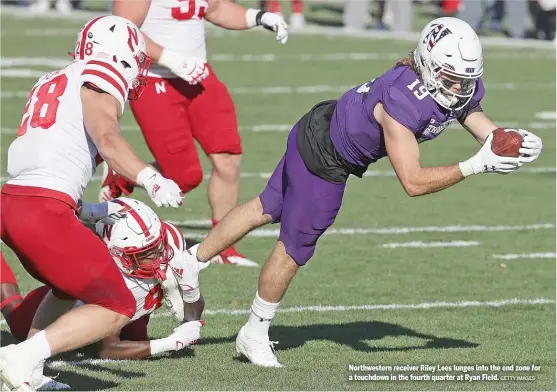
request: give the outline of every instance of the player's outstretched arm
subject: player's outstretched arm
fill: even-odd
[[[262,11],[257,9],[249,9],[231,0],[208,0],[208,10],[204,18],[217,26],[232,30],[241,30],[250,29],[257,26],[262,26],[267,29],[276,33],[276,40],[281,43],[286,43],[288,36],[288,30],[287,25],[282,16],[269,12]]]
[[[414,135],[405,127],[392,118],[379,103],[374,110],[374,116],[383,128],[387,153],[400,182],[409,196],[418,196],[440,191],[458,183],[468,176],[488,172],[507,174],[519,168],[522,164],[521,158],[503,157],[495,155],[491,149],[493,134],[489,134],[479,152],[471,158],[456,165],[421,168],[419,160],[419,147]]]
[[[119,102],[111,94],[100,93],[83,86],[81,89],[81,97],[83,109],[83,116],[86,129],[102,157],[110,167],[128,179],[135,181],[139,173],[147,166],[137,155],[121,134],[119,123],[119,116],[121,112]]]
[[[129,359],[142,359],[165,352],[172,351],[178,351],[188,346],[195,344],[200,336],[200,330],[205,321],[199,320],[185,323],[174,329],[174,331],[169,337],[147,341],[121,341],[118,335],[113,335],[108,337],[103,340],[99,353],[99,357],[103,359],[114,359],[118,360]]]
[[[383,108],[381,104],[378,104],[374,111],[375,118],[383,127],[386,149],[390,160],[397,175],[404,189],[409,196],[418,196],[439,191],[451,186],[461,181],[465,178],[458,165],[422,168],[420,164],[419,147],[414,135],[412,132],[392,118]]]
[[[468,115],[461,124],[481,145],[483,145],[489,134],[498,127],[495,123],[493,123],[483,111],[477,111]]]
[[[111,168],[123,176],[144,187],[152,200],[159,207],[166,207],[171,206],[176,208],[181,204],[183,195],[179,187],[171,180],[165,178],[159,173],[142,161],[123,137],[119,125],[118,119],[122,111],[119,102],[112,95],[90,89],[84,85],[81,89],[81,96],[84,124],[87,132],[97,148],[99,153]]]
[[[116,335],[109,336],[102,340],[99,355],[100,359],[108,359],[121,360],[130,359],[134,360],[147,358],[151,356],[151,346],[149,341],[124,341],[120,340],[119,335],[115,334]]]

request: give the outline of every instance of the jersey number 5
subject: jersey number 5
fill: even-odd
[[[407,85],[407,88],[411,91],[413,91],[413,93],[416,97],[418,100],[422,100],[429,94],[427,88],[422,84],[420,82],[417,78],[414,82],[409,85]]]
[[[58,109],[60,96],[64,93],[68,80],[66,74],[60,74],[49,81],[39,86],[35,86],[31,91],[24,112],[22,122],[18,130],[17,137],[26,134],[28,123],[34,128],[48,129],[55,123]],[[36,96],[36,102],[31,105],[35,91],[37,91]]]
[[[207,1],[202,0],[198,0],[200,4],[198,9],[196,6],[196,0],[179,0],[180,2],[187,1],[187,9],[184,13],[181,6],[177,7],[173,7],[171,10],[173,19],[180,20],[182,21],[192,19],[195,15],[199,19],[203,18],[206,13],[208,6]]]

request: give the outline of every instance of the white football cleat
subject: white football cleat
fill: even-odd
[[[256,338],[248,336],[245,331],[245,324],[241,329],[236,340],[236,349],[237,353],[244,355],[250,362],[256,365],[264,367],[272,367],[279,368],[284,367],[278,361],[274,353],[274,345],[279,342],[271,342],[268,337],[258,337]]]
[[[23,361],[19,360],[20,358],[16,351],[16,345],[11,345],[0,348],[0,381],[2,390],[19,391],[30,391],[34,390],[30,386],[30,381],[31,383],[33,369]]]
[[[164,301],[174,318],[179,322],[183,322],[184,318],[184,301],[179,286],[177,279],[170,270],[166,275],[166,279],[162,283],[162,287],[164,295]]]
[[[42,391],[63,390],[67,390],[72,388],[67,384],[59,382],[54,379],[50,377],[46,376],[43,375],[43,377],[40,384],[36,389],[38,391]]]
[[[230,247],[211,259],[211,262],[215,264],[224,264],[241,266],[250,267],[258,267],[259,265],[242,254],[236,251],[234,247]]]

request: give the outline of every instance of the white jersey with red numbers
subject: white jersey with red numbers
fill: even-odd
[[[160,307],[164,298],[164,293],[161,284],[157,279],[141,278],[133,277],[121,272],[128,288],[134,296],[136,303],[136,313],[130,322],[134,321],[146,315],[150,314]],[[188,271],[184,271],[178,260],[185,249],[185,242],[182,232],[175,226],[165,222],[161,222],[165,228],[166,241],[172,249],[171,258],[167,261],[168,265],[166,272],[167,279],[171,273],[176,277],[180,285],[183,287],[192,285],[191,281],[197,282],[197,276],[192,279]],[[105,230],[110,230],[110,225],[97,225],[97,233],[101,233]],[[84,305],[79,300],[75,307]],[[115,262],[119,265],[116,258]]]
[[[77,61],[60,70],[49,73],[39,79],[31,91],[16,138],[10,146],[8,153],[8,184],[38,187],[66,193],[76,202],[80,199],[96,168],[96,164],[100,161],[97,149],[85,130],[80,93],[81,86],[87,82],[112,95],[119,101],[122,112],[128,96],[128,86],[120,72],[108,62],[93,60]]]
[[[189,57],[194,57],[206,59],[205,28],[204,16],[208,8],[208,2],[205,0],[151,0],[151,4],[145,19],[140,30],[156,43],[165,48],[185,55]],[[176,77],[169,69],[159,65],[153,64],[149,72],[149,76],[161,77],[167,78]]]

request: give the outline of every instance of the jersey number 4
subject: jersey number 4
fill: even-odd
[[[22,122],[18,131],[17,136],[23,136],[27,131],[27,127],[29,124],[34,128],[49,129],[56,121],[57,112],[60,101],[59,100],[66,88],[68,80],[66,74],[60,74],[49,81],[39,86],[35,86],[31,91],[24,112]],[[36,101],[33,106],[30,104],[36,91]]]
[[[191,19],[195,17],[199,19],[203,18],[206,13],[208,6],[208,2],[203,0],[198,0],[199,4],[198,8],[196,4],[196,0],[179,0],[180,2],[187,1],[187,10],[185,11],[182,10],[182,6],[178,7],[173,7],[171,10],[173,19],[180,20],[182,21]]]

